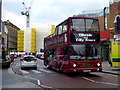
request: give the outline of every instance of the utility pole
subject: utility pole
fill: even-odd
[[[0,0],[0,32],[2,32],[2,30],[1,27],[2,25],[1,24],[2,24],[2,21],[1,18],[2,16],[1,16],[2,15],[2,0]],[[0,34],[1,34],[1,33]]]

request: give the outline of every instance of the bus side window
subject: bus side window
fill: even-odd
[[[69,46],[65,46],[67,47],[64,47],[64,58],[69,58],[68,51],[69,53]]]
[[[55,32],[56,37],[58,34],[57,35],[58,29],[58,27],[56,27]]]
[[[62,26],[59,26],[58,29],[58,35],[62,34]]]
[[[50,51],[49,49],[49,57],[54,58],[55,56],[55,49],[51,49]]]
[[[63,28],[62,33],[63,33],[67,32],[68,26],[67,20],[64,24],[63,22]]]
[[[64,25],[63,28],[63,33],[67,32],[67,25]]]

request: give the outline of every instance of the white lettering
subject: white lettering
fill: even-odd
[[[80,38],[76,38],[76,41],[84,42],[84,39]]]
[[[87,37],[85,36],[89,37],[92,37],[92,34],[87,34],[79,33],[79,37]]]

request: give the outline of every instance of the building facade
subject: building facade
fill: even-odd
[[[103,60],[110,60],[111,58],[111,48],[112,42],[117,42],[115,41],[120,40],[120,29],[119,31],[120,27],[118,30],[116,23],[117,23],[116,17],[120,17],[120,4],[120,0],[114,0],[114,2],[113,0],[111,4],[110,2],[109,9],[109,13],[108,13],[103,16],[98,17],[98,18],[100,22],[101,37],[102,49],[102,56],[104,57]],[[120,22],[120,18],[119,19],[118,23],[119,22]],[[118,24],[120,25],[120,23]]]
[[[23,30],[19,30],[17,36],[17,51],[19,52],[23,52],[24,50],[24,31]]]
[[[40,27],[36,29],[36,51],[39,52],[40,52],[41,49],[44,49],[44,38],[51,34],[50,29],[49,27]]]
[[[8,51],[17,51],[17,31],[21,29],[19,28],[15,25],[13,24],[8,20],[3,22],[5,23],[4,24],[8,30],[7,37],[7,47]]]
[[[119,30],[120,28],[120,0],[110,0],[109,7],[105,7],[101,10],[94,10],[88,11],[84,11],[77,15],[73,15],[75,16],[90,17],[94,17],[99,19],[99,22],[101,34],[100,36],[101,40],[101,45],[102,47],[101,52],[103,59],[103,61],[107,61],[111,59],[111,49],[112,45],[111,47],[112,42],[117,41],[119,41],[120,39],[120,30]],[[118,25],[119,27],[117,27]]]
[[[44,49],[44,38],[49,35],[50,35],[50,29],[46,27],[41,27],[36,29],[34,28],[27,28],[26,30],[22,30],[18,31],[18,37],[17,41],[18,39],[17,44],[17,51],[19,52],[34,53],[38,52],[39,53],[41,49]]]
[[[7,50],[7,33],[8,31],[6,27],[3,22],[1,22],[1,26],[0,39],[0,59],[2,56],[2,50]]]

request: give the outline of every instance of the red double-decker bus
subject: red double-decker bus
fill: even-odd
[[[94,18],[84,17],[69,17],[69,18],[58,25],[56,27],[55,33],[45,38],[44,39],[44,65],[48,67],[53,69],[58,70],[61,72],[68,73],[72,73],[77,72],[75,73],[84,72],[97,72],[102,71],[101,59],[100,52],[101,49],[100,44],[100,32],[98,19]]]

